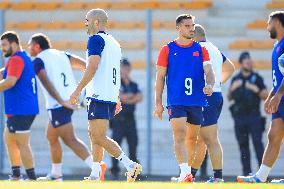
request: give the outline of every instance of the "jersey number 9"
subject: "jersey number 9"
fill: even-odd
[[[190,78],[186,78],[185,81],[185,89],[186,87],[185,94],[188,95],[192,95],[192,79]]]

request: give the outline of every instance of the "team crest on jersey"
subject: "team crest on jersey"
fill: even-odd
[[[196,57],[200,56],[199,55],[199,53],[200,52],[197,51],[193,52],[193,56]]]

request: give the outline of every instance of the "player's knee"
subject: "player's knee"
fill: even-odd
[[[105,137],[101,136],[97,136],[92,138],[92,143],[98,145],[102,146],[101,145],[105,142]]]

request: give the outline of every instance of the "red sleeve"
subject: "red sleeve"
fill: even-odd
[[[208,51],[206,48],[207,47],[202,47],[202,58],[203,62],[210,61],[210,59]]]
[[[18,79],[20,78],[24,68],[24,62],[22,58],[18,56],[14,56],[10,58],[7,69],[7,76],[13,76],[17,78]]]
[[[162,47],[158,58],[157,63],[158,66],[167,67],[168,65],[168,59],[169,49],[167,45],[166,45]]]

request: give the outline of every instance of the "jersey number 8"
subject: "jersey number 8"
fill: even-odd
[[[190,78],[186,78],[185,81],[185,89],[186,87],[185,94],[188,95],[192,95],[192,79]]]

